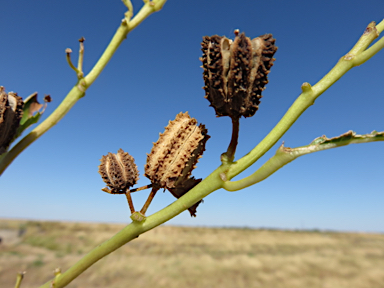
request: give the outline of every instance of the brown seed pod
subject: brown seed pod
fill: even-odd
[[[201,181],[190,177],[191,173],[199,159],[201,158],[204,151],[206,142],[210,137],[207,133],[205,126],[201,124],[197,126],[197,120],[189,116],[187,111],[186,113],[179,113],[173,121],[170,121],[163,134],[161,134],[158,140],[154,145],[150,154],[147,155],[147,162],[145,166],[145,176],[149,178],[154,187],[159,188],[167,188],[175,197],[179,198]],[[195,203],[196,207],[191,211],[191,215],[195,215],[196,208],[198,203]]]
[[[133,157],[126,152],[121,149],[119,149],[117,154],[108,153],[108,154],[100,159],[101,163],[99,166],[99,173],[103,179],[103,180],[111,190],[105,188],[101,190],[113,194],[124,194],[128,188],[136,184],[139,178],[138,170]]]
[[[12,92],[7,93],[4,91],[4,87],[0,86],[0,155],[5,152],[8,147],[13,140],[17,132],[17,130],[20,124],[20,121],[23,115],[23,108],[24,104],[21,97],[17,96],[17,94]]]
[[[234,119],[238,119],[242,116],[247,117],[253,116],[257,110],[260,102],[261,94],[268,82],[267,77],[274,60],[273,56],[277,49],[275,42],[271,34],[266,34],[253,39],[246,37],[244,33],[239,34],[237,33],[234,41],[222,36],[215,35],[210,37],[205,35],[201,44],[203,55],[201,59],[203,66],[203,76],[205,84],[204,89],[206,93],[205,97],[210,101],[211,105],[215,109],[217,117],[224,116],[229,116]]]

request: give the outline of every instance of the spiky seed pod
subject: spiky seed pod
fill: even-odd
[[[101,164],[99,166],[99,173],[104,181],[111,190],[103,189],[103,191],[113,194],[124,194],[128,188],[136,184],[139,178],[138,170],[133,157],[126,152],[119,148],[117,154],[108,153],[106,156],[102,156],[101,160]]]
[[[151,181],[153,185],[162,188],[174,188],[176,184],[182,182],[189,177],[191,173],[202,154],[205,149],[205,144],[209,137],[206,127],[201,124],[197,126],[197,120],[189,116],[187,111],[186,113],[179,113],[174,120],[169,122],[168,126],[165,127],[165,131],[159,138],[152,148],[151,153],[147,155],[147,162],[145,166],[145,174]]]
[[[5,152],[9,145],[13,141],[20,123],[20,121],[23,115],[23,108],[24,104],[21,97],[17,96],[17,94],[12,92],[7,93],[4,91],[4,87],[0,86],[0,155]]]
[[[167,189],[177,198],[181,197],[197,184],[201,181],[190,177],[192,171],[205,150],[206,141],[210,138],[204,125],[197,126],[197,120],[189,116],[187,111],[186,113],[179,113],[173,121],[170,121],[167,127],[165,127],[165,132],[161,134],[158,140],[154,145],[150,154],[147,155],[147,162],[145,166],[145,176],[149,178],[154,187]],[[195,203],[196,207],[190,211],[191,215],[195,215],[196,208],[199,203]]]
[[[261,94],[268,82],[267,77],[274,60],[273,56],[277,49],[275,45],[275,40],[271,34],[266,34],[253,39],[247,38],[243,32],[236,36],[234,41],[222,36],[215,35],[203,37],[202,48],[203,55],[201,59],[204,71],[203,72],[205,96],[214,108],[217,116],[229,116],[233,119],[237,119],[242,116],[247,117],[253,116],[257,110],[260,102]]]

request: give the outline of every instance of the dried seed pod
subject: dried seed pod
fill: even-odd
[[[238,119],[242,116],[247,117],[253,116],[257,110],[260,102],[261,94],[268,82],[267,77],[274,60],[273,56],[277,49],[275,42],[271,34],[266,34],[253,39],[246,37],[244,33],[240,34],[236,33],[236,37],[234,41],[222,36],[215,35],[210,37],[206,35],[203,39],[202,46],[203,55],[201,59],[203,66],[203,76],[205,84],[204,88],[207,98],[215,110],[217,116],[229,116],[234,119]]]
[[[4,87],[0,86],[0,155],[5,152],[9,145],[13,141],[20,123],[20,121],[23,115],[23,106],[24,104],[21,97],[17,96],[17,94],[12,92],[7,93],[4,91]]]
[[[201,124],[197,126],[197,120],[189,116],[187,111],[186,113],[179,113],[173,121],[170,121],[163,134],[161,134],[158,140],[154,145],[150,153],[147,157],[147,162],[145,166],[145,176],[149,178],[154,187],[159,188],[167,188],[177,199],[186,193],[200,181],[190,177],[191,173],[199,159],[202,155],[205,149],[205,145],[210,136],[207,133],[205,126]],[[197,205],[196,206],[191,215],[194,215]]]
[[[101,160],[101,164],[99,166],[99,172],[104,181],[111,190],[104,188],[103,191],[113,194],[124,194],[128,188],[136,184],[139,178],[138,175],[139,175],[137,167],[134,162],[134,158],[126,152],[121,149],[119,149],[117,154],[108,153],[106,156],[102,156]]]
[[[207,130],[203,124],[196,126],[197,120],[189,116],[187,111],[186,113],[179,113],[174,121],[170,121],[163,134],[161,134],[158,140],[154,145],[150,153],[147,157],[147,162],[145,168],[145,174],[151,181],[153,185],[162,188],[173,188],[179,183],[188,178],[205,149],[205,144],[209,137]]]

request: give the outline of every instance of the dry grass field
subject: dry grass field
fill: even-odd
[[[228,228],[194,228],[163,226],[146,233],[94,265],[67,287],[106,287],[110,288],[121,287],[168,287],[218,287],[222,288],[261,287],[340,288],[367,288],[384,287],[384,234],[339,233],[333,232],[261,230]],[[0,288],[14,287],[17,271],[27,270],[21,288],[38,287],[53,277],[53,269],[60,267],[64,271],[79,259],[88,251],[120,230],[125,225],[109,224],[46,222],[13,220],[2,219],[0,223],[0,236],[2,240],[0,247]]]

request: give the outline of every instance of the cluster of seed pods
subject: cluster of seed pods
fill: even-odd
[[[222,36],[205,36],[201,44],[203,54],[201,58],[203,71],[205,98],[209,100],[210,106],[214,107],[217,116],[229,116],[234,121],[238,121],[241,116],[250,117],[254,115],[258,108],[262,92],[268,82],[267,77],[275,59],[273,57],[277,49],[275,41],[270,33],[251,39],[236,31],[234,41]],[[151,151],[147,156],[147,161],[145,167],[145,176],[150,180],[151,184],[143,187],[152,189],[151,193],[140,212],[144,214],[156,192],[160,189],[166,189],[179,199],[202,180],[191,176],[192,171],[205,149],[206,142],[210,138],[204,125],[197,125],[197,120],[189,116],[187,112],[178,114],[175,119],[169,122],[164,131],[155,142]],[[111,153],[102,157],[99,172],[109,188],[104,188],[103,191],[113,194],[126,194],[131,208],[131,213],[135,213],[130,193],[144,188],[131,189],[136,183],[138,179],[138,171],[132,156],[120,149],[116,155]],[[201,201],[189,208],[190,216],[195,216],[197,207]],[[234,140],[233,151],[237,144],[237,136],[235,132]]]
[[[187,113],[179,113],[174,120],[169,122],[165,129],[164,133],[160,134],[159,139],[155,142],[151,151],[147,156],[147,161],[145,167],[145,175],[151,182],[152,191],[156,191],[163,188],[168,190],[178,199],[202,180],[191,177],[192,170],[195,168],[199,158],[201,158],[205,149],[205,145],[210,136],[207,134],[207,130],[203,124],[197,125],[197,120],[192,118]],[[124,194],[129,191],[129,188],[135,185],[138,179],[138,171],[133,158],[126,152],[120,149],[117,154],[110,153],[106,156],[102,157],[99,171],[104,181],[110,189],[104,187],[103,191],[113,194]],[[188,209],[193,217],[195,215],[197,206],[199,202]],[[145,212],[147,207],[140,211]]]

